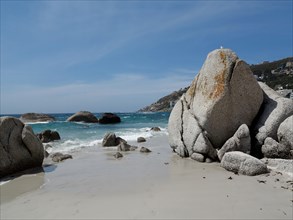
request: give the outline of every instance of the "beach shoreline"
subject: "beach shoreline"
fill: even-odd
[[[291,178],[277,172],[256,176],[241,176],[227,171],[217,163],[200,163],[188,158],[181,158],[169,147],[167,135],[160,135],[149,138],[146,143],[129,143],[134,145],[147,147],[153,152],[146,154],[140,153],[138,149],[132,152],[122,152],[124,157],[116,160],[113,156],[116,151],[115,147],[104,148],[98,151],[94,148],[86,151],[73,154],[73,158],[52,166],[44,166],[44,172],[20,176],[1,186],[1,219],[163,219],[292,219],[292,191],[288,182]],[[102,148],[99,144],[98,148]]]

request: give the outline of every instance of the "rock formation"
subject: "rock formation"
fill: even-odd
[[[99,123],[102,124],[107,124],[120,123],[121,121],[120,117],[115,114],[111,113],[105,113],[101,116],[103,117],[99,119]]]
[[[28,125],[24,125],[19,119],[12,117],[1,117],[0,120],[0,178],[11,174],[31,168],[37,167],[41,167],[44,157],[44,150],[43,146],[41,142],[36,136],[33,132],[32,128]]]
[[[231,171],[238,172],[247,175],[255,175],[268,171],[263,163],[255,157],[281,158],[285,159],[292,158],[293,152],[293,101],[280,95],[263,83],[258,83],[252,73],[248,65],[243,61],[239,59],[235,53],[228,49],[218,49],[209,54],[200,71],[185,94],[184,93],[174,107],[170,115],[168,127],[170,147],[182,157],[189,157],[200,162],[220,160],[223,167]]]
[[[21,115],[20,119],[23,123],[38,122],[48,122],[55,121],[55,118],[52,116],[47,114],[35,113],[27,113],[22,115]]]
[[[68,118],[67,121],[76,122],[80,122],[93,123],[97,123],[100,121],[96,118],[97,117],[90,112],[86,111],[81,111],[79,112],[78,112]]]
[[[180,156],[185,157],[190,156],[194,152],[194,144],[201,133],[204,133],[206,137],[214,148],[221,148],[228,138],[232,137],[241,124],[245,124],[251,126],[252,122],[259,110],[263,100],[263,94],[248,65],[243,61],[239,59],[235,53],[228,49],[218,49],[209,54],[199,73],[194,80],[186,93],[176,104],[171,113],[168,126],[169,136],[169,142],[171,146]]]
[[[37,136],[41,141],[43,143],[47,143],[55,140],[59,140],[61,139],[59,133],[56,131],[49,130],[45,130],[45,131],[40,132],[42,133],[37,134]]]

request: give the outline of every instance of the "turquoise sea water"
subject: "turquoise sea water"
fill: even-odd
[[[60,134],[61,140],[48,143],[53,147],[51,151],[66,152],[77,151],[96,146],[101,143],[104,135],[108,132],[113,132],[127,141],[135,141],[140,136],[147,138],[157,135],[167,134],[167,125],[170,112],[160,112],[156,113],[116,113],[121,119],[121,123],[115,124],[108,124],[106,125],[95,123],[67,122],[66,119],[74,113],[58,114],[49,114],[56,118],[56,121],[52,122],[32,123],[28,123],[33,129],[35,133],[39,133],[44,130],[48,129],[56,131]],[[151,127],[160,127],[162,131],[158,132],[150,131]],[[96,113],[94,114],[97,118],[101,117],[102,113]],[[21,115],[9,115],[19,118]]]

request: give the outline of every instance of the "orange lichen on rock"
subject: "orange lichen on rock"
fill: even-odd
[[[215,81],[215,85],[213,91],[209,96],[210,99],[213,99],[218,97],[224,92],[225,86],[225,71],[223,71],[223,72],[219,74],[214,77]]]
[[[191,97],[194,97],[196,88],[196,86],[198,79],[198,75],[196,78],[192,83],[190,87],[187,92]]]
[[[212,99],[219,97],[224,91],[225,87],[225,79],[226,61],[226,57],[225,53],[221,51],[220,53],[220,57],[224,66],[223,71],[219,74],[218,74],[214,77],[215,83],[215,85],[213,91],[210,93],[209,98]]]

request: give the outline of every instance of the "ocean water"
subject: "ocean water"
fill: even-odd
[[[69,122],[65,121],[74,113],[58,114],[49,114],[56,118],[56,121],[52,122],[28,123],[33,129],[36,134],[48,129],[56,131],[60,134],[61,140],[55,141],[48,143],[53,147],[48,150],[50,153],[55,152],[74,152],[89,149],[97,146],[101,143],[104,136],[107,132],[114,132],[118,136],[128,141],[136,141],[137,137],[141,136],[146,138],[150,138],[154,136],[167,134],[167,125],[170,112],[159,112],[155,113],[116,113],[121,119],[121,123],[113,124],[107,124],[75,122]],[[160,127],[161,131],[159,132],[149,131],[153,127]],[[93,113],[97,118],[101,117],[102,113]],[[21,115],[9,115],[19,118]]]

